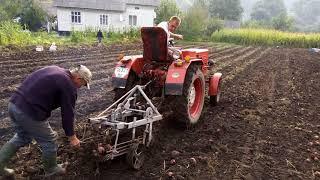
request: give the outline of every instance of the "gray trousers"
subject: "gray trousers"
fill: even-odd
[[[53,131],[48,121],[47,120],[43,121],[38,121],[34,120],[26,114],[22,112],[19,108],[12,103],[10,103],[8,108],[10,117],[13,123],[14,128],[16,133],[9,142],[13,144],[19,148],[31,143],[32,139],[36,140],[36,142],[40,145],[42,152],[44,156],[48,155],[48,156],[56,154],[58,147],[56,143],[57,137],[57,132]]]

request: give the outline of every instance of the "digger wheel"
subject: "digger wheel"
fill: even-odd
[[[118,100],[120,98],[134,87],[137,83],[138,79],[136,74],[132,71],[130,71],[130,72],[127,79],[125,88],[115,88],[114,91],[114,101]]]
[[[136,170],[139,170],[143,165],[145,158],[144,150],[145,148],[143,144],[139,143],[135,143],[130,147],[129,151],[126,156],[126,160],[129,166]]]
[[[197,123],[201,116],[204,104],[205,94],[205,81],[204,76],[202,72],[198,66],[194,65],[193,65],[188,68],[188,69],[184,83],[182,96],[176,96],[175,105],[175,113],[177,120],[183,123],[186,123],[186,125],[193,125]]]

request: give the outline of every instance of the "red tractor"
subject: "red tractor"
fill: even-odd
[[[158,96],[162,104],[169,105],[174,112],[176,120],[182,122],[182,125],[192,125],[197,123],[201,115],[203,109],[206,92],[205,83],[209,84],[208,93],[211,105],[216,105],[219,101],[220,97],[221,73],[215,73],[213,76],[209,75],[213,62],[208,59],[208,49],[184,49],[168,46],[167,35],[163,29],[159,27],[143,27],[141,32],[143,43],[143,55],[124,56],[120,58],[116,66],[112,77],[112,81],[115,93],[115,102],[94,118],[89,118],[89,122],[103,134],[104,138],[97,140],[97,146],[95,152],[99,162],[111,160],[119,156],[126,155],[126,159],[129,165],[135,169],[141,169],[145,157],[144,152],[145,148],[150,146],[153,138],[153,123],[163,119],[163,115],[158,110],[151,100]]]
[[[143,42],[143,55],[124,56],[119,59],[112,77],[112,83],[115,93],[115,99],[116,101],[137,85],[143,85],[148,84],[144,90],[149,98],[160,97],[166,104],[170,104],[174,111],[176,119],[177,120],[188,125],[192,125],[197,123],[201,115],[203,109],[206,92],[206,82],[208,85],[208,93],[211,105],[216,105],[219,101],[220,97],[221,73],[216,73],[210,76],[210,68],[214,65],[212,61],[208,59],[208,49],[184,49],[168,46],[167,35],[163,29],[159,27],[142,27],[141,34]]]

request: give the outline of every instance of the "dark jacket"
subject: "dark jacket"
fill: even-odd
[[[97,32],[97,37],[99,38],[103,38],[103,33],[100,31]]]
[[[74,135],[74,129],[73,125],[74,119],[74,112],[75,104],[77,97],[77,88],[73,82],[71,78],[71,74],[68,70],[61,68],[57,66],[49,66],[36,71],[31,74],[23,81],[21,85],[17,90],[12,96],[10,100],[15,105],[25,113],[37,121],[43,121],[47,119],[51,115],[51,111],[61,106],[62,125],[65,132],[67,136]]]

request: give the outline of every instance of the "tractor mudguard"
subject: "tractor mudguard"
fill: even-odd
[[[200,62],[202,65],[202,59],[192,59],[189,64],[184,62],[182,66],[179,67],[175,65],[172,63],[169,67],[166,79],[165,86],[165,95],[182,95],[183,93],[183,87],[185,78],[188,68],[191,64]]]
[[[209,91],[208,95],[210,96],[214,96],[218,94],[218,88],[220,79],[221,81],[222,73],[215,73],[214,75],[210,77],[209,84]]]
[[[112,78],[112,84],[113,88],[125,88],[128,76],[131,71],[135,72],[136,74],[140,74],[144,65],[143,55],[136,55],[134,56],[124,56],[117,64],[113,73]]]

